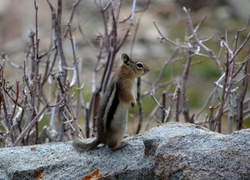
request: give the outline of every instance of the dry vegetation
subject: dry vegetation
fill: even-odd
[[[135,0],[131,2],[131,10],[124,19],[120,14],[124,5],[121,0],[111,1],[95,1],[103,22],[103,31],[98,36],[98,45],[94,45],[90,42],[89,46],[95,46],[97,54],[91,76],[82,71],[82,60],[78,57],[76,44],[77,40],[74,36],[75,29],[71,27],[75,11],[82,0],[76,0],[72,5],[71,13],[67,25],[62,25],[63,5],[63,0],[57,0],[57,6],[46,0],[51,11],[51,32],[50,41],[46,51],[41,51],[39,47],[40,43],[38,27],[40,10],[36,0],[33,1],[35,12],[34,16],[35,28],[29,35],[30,42],[27,48],[23,63],[17,65],[8,57],[8,53],[3,53],[0,68],[0,78],[1,82],[0,95],[1,108],[0,135],[0,147],[25,145],[59,141],[68,141],[76,136],[89,137],[94,135],[96,123],[95,118],[99,101],[109,81],[117,54],[130,36],[130,54],[133,55],[133,48],[136,43],[136,38],[142,17],[146,13],[151,1],[149,0],[137,9]],[[138,123],[135,124],[137,133],[142,132],[144,122],[146,130],[156,122],[162,124],[171,121],[183,121],[205,126],[214,131],[222,132],[222,120],[227,119],[223,126],[227,126],[228,134],[243,128],[243,122],[249,118],[250,114],[249,81],[250,67],[249,28],[250,22],[236,32],[233,38],[229,38],[227,33],[221,35],[215,46],[220,48],[218,52],[214,52],[207,44],[213,37],[201,38],[201,30],[206,18],[201,19],[200,23],[194,26],[188,10],[183,8],[186,17],[183,42],[177,42],[166,36],[156,22],[152,23],[159,35],[159,41],[168,43],[173,51],[164,62],[163,66],[158,69],[156,78],[137,80]],[[200,61],[211,61],[220,75],[214,83],[214,89],[207,95],[205,104],[193,114],[190,113],[189,99],[188,94],[191,67],[201,63]],[[166,69],[173,64],[177,64],[181,61],[184,65],[181,74],[176,75],[165,82]],[[12,82],[6,76],[6,64],[11,65],[13,70],[17,69],[22,72],[18,75],[23,80]],[[90,98],[86,97],[83,77],[92,78],[92,89]],[[149,106],[150,112],[146,117],[144,113],[144,98],[151,96],[153,104]],[[65,55],[65,42],[70,42],[71,61]],[[76,28],[85,36],[84,31],[80,25]],[[84,119],[84,129],[78,123]],[[147,88],[142,89],[140,84],[147,84]],[[197,84],[196,88],[201,88],[202,85]],[[163,58],[168,56],[162,52]],[[123,31],[118,30],[122,27]]]

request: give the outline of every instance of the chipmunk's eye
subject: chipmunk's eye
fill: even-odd
[[[143,64],[139,62],[138,61],[137,66],[138,68],[142,69],[143,68]]]

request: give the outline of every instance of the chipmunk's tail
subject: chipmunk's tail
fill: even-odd
[[[86,151],[91,150],[96,148],[100,143],[97,137],[96,139],[89,143],[85,143],[79,140],[80,139],[75,139],[72,144],[74,148],[75,149],[79,151]]]

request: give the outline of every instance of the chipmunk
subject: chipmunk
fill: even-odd
[[[127,54],[123,53],[121,57],[122,62],[117,70],[112,77],[106,91],[101,99],[97,115],[97,135],[96,139],[89,143],[82,143],[79,139],[75,139],[72,144],[75,149],[81,151],[87,151],[91,149],[95,149],[99,144],[103,144],[107,146],[111,150],[119,149],[127,144],[127,142],[123,141],[124,135],[126,131],[127,127],[128,110],[130,105],[134,107],[136,102],[135,98],[133,94],[133,86],[135,78],[145,75],[149,70],[149,69],[146,65],[139,61],[133,61]]]

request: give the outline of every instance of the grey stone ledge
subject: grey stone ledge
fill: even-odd
[[[0,179],[30,179],[81,179],[87,176],[90,180],[91,175],[97,179],[122,179],[139,180],[143,179],[147,180],[164,179],[250,179],[250,129],[237,131],[230,135],[224,135],[210,131],[202,127],[186,123],[169,123],[165,125],[153,128],[143,134],[126,138],[128,139],[128,145],[116,151],[112,151],[103,147],[98,149],[87,152],[78,152],[73,149],[70,142],[62,143],[52,143],[22,147],[13,147],[0,149]]]

